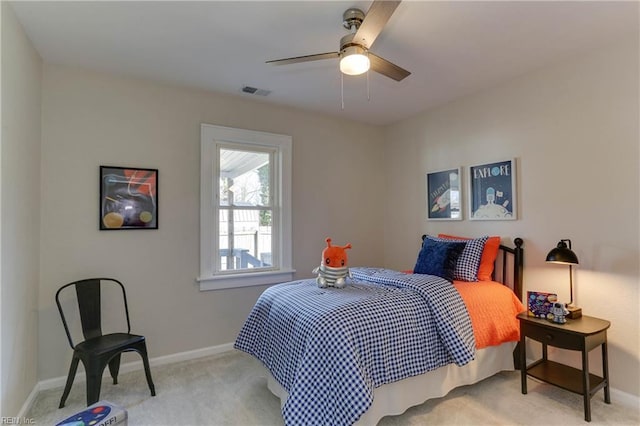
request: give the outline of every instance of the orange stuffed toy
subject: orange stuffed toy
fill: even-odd
[[[320,288],[324,288],[328,286],[332,286],[338,288],[343,288],[346,284],[346,276],[351,277],[347,264],[347,256],[346,249],[351,249],[351,243],[341,247],[331,245],[331,238],[326,238],[327,246],[322,253],[322,263],[311,272],[318,275],[316,282]]]

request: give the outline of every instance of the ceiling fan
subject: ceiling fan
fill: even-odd
[[[340,58],[340,69],[342,73],[349,75],[359,75],[370,69],[397,81],[401,81],[412,73],[370,52],[370,48],[401,1],[374,0],[366,15],[361,9],[353,8],[347,9],[343,15],[343,26],[351,32],[347,35],[341,38],[339,51],[273,60],[265,62],[276,65],[283,65],[327,59]]]

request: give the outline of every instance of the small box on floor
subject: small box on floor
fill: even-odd
[[[128,423],[127,418],[128,418],[127,411],[123,408],[103,400],[96,403],[56,424],[56,426],[116,426],[127,426]]]

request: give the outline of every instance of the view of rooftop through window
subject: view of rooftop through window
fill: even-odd
[[[267,152],[222,148],[220,152],[219,212],[219,228],[220,270],[232,270],[271,266],[272,238],[272,207],[270,189],[271,185],[270,162],[271,154]]]

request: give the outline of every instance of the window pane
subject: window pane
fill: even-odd
[[[270,154],[265,152],[220,148],[220,180],[219,185],[221,206],[270,206]]]
[[[200,233],[200,290],[206,290],[272,284],[293,279],[291,236],[292,142],[291,136],[201,124],[201,173],[200,198],[201,202]]]
[[[219,245],[220,271],[259,268],[267,268],[272,266],[272,231],[271,210],[245,209],[221,209],[219,217]]]

